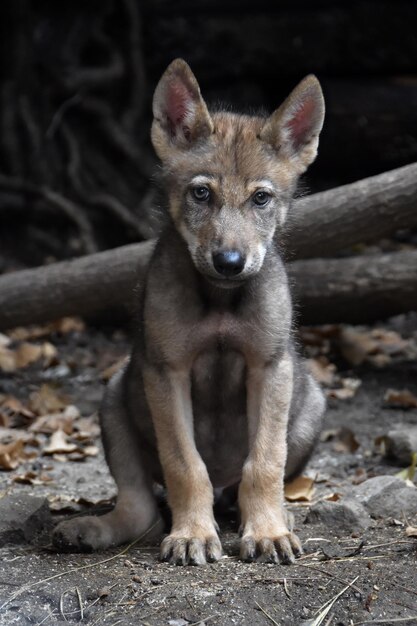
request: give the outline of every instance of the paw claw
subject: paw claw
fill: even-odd
[[[275,541],[276,549],[279,556],[279,559],[282,564],[291,564],[295,562],[295,557],[292,551],[291,544],[287,536],[283,536]]]
[[[277,537],[271,538],[265,537],[258,539],[250,535],[242,537],[240,555],[242,560],[249,562],[256,560],[261,563],[290,564],[294,563],[296,557],[302,555],[302,549],[301,544],[297,536],[292,533],[290,533]]]
[[[221,544],[217,536],[213,536],[206,538],[191,537],[189,538],[168,536],[162,541],[160,556],[161,561],[168,561],[173,565],[203,565],[207,562],[214,562],[220,559],[222,552]]]
[[[303,550],[302,545],[297,535],[295,535],[292,531],[288,536],[289,541],[291,545],[292,551],[295,557],[299,557],[303,554]]]
[[[266,538],[261,540],[259,543],[259,552],[260,554],[257,560],[258,562],[269,563],[275,563],[275,564],[279,563],[278,555],[273,541]]]
[[[247,562],[253,562],[256,557],[256,542],[253,537],[249,536],[250,537],[242,538],[241,544],[240,555],[241,559]]]
[[[221,558],[222,554],[222,548],[221,543],[218,537],[215,536],[208,539],[206,547],[207,561],[211,563],[217,561]]]

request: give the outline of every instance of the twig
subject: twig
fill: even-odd
[[[79,103],[81,110],[90,115],[93,115],[100,125],[104,133],[107,140],[111,144],[134,164],[138,172],[141,173],[141,155],[139,151],[133,143],[128,135],[117,123],[113,116],[110,108],[107,103],[101,101],[95,98],[87,98]]]
[[[294,566],[299,566],[314,570],[327,576],[343,584],[349,584],[347,580],[344,579],[339,577],[333,573],[331,573],[315,565],[302,564],[297,561],[294,564]],[[363,591],[361,589],[354,585],[352,585],[352,588],[359,592],[362,596],[363,595]]]
[[[117,198],[107,193],[97,193],[90,196],[84,188],[79,175],[81,163],[79,148],[75,137],[67,124],[62,124],[61,128],[61,132],[68,148],[68,166],[67,164],[68,177],[75,191],[82,199],[84,203],[94,206],[103,207],[111,213],[126,226],[131,229],[142,239],[148,239],[148,234],[142,227],[139,219]]]
[[[125,555],[133,546],[137,544],[149,534],[157,525],[159,521],[157,521],[138,538],[129,544],[120,552],[112,556],[94,563],[91,563],[76,567],[35,582],[24,585],[10,596],[0,607],[0,611],[12,601],[26,591],[42,584],[62,577],[78,571],[92,568],[112,561]]]
[[[400,540],[396,540],[379,544],[370,545],[364,546],[363,550],[369,550],[392,545],[401,544],[410,544],[415,543],[415,541],[403,539],[398,539]]]
[[[82,600],[80,591],[78,587],[75,587],[76,594],[78,599],[80,610],[80,620],[83,620],[84,618],[84,612]]]
[[[286,577],[285,579],[284,577],[283,582],[284,591],[286,595],[289,599],[291,599],[291,596],[288,589]]]
[[[309,621],[309,626],[320,626],[323,622],[334,605],[337,600],[355,583],[359,576],[356,577],[356,578],[337,594],[333,598],[328,601],[319,609],[317,617],[310,623]]]
[[[255,602],[255,603],[264,615],[276,626],[280,626],[268,612],[256,601]]]
[[[50,170],[46,165],[44,160],[45,152],[43,149],[40,129],[34,118],[32,109],[28,97],[22,94],[19,98],[19,106],[20,114],[28,140],[31,145],[31,149],[29,159],[28,159],[30,167],[35,171],[37,176],[44,182],[48,182]]]
[[[98,603],[102,598],[102,596],[99,596],[93,601],[84,608],[83,607],[81,603],[81,595],[79,591],[78,587],[76,587],[75,590],[76,591],[80,606],[80,608],[70,611],[66,611],[65,614],[67,616],[71,616],[79,613],[80,615],[80,620],[84,619],[83,618],[84,612],[90,609]],[[108,588],[109,590],[116,586],[119,583],[115,583]]]
[[[100,13],[96,12],[96,18],[92,26],[89,36],[90,41],[94,41],[95,44],[99,43],[105,51],[100,51],[100,58],[105,57],[107,52],[108,61],[106,65],[97,65],[83,66],[78,63],[79,59],[79,55],[73,55],[73,62],[69,65],[70,71],[58,77],[59,82],[69,91],[81,89],[90,90],[105,86],[122,77],[125,71],[125,65],[121,54],[113,44],[112,39],[104,32],[104,22],[107,17],[108,10]]]
[[[390,581],[392,585],[400,587],[412,594],[417,595],[417,591],[406,586],[394,580],[392,580]]]
[[[141,238],[147,238],[146,234],[142,228],[140,222],[136,216],[124,205],[115,197],[109,194],[101,193],[92,196],[89,201],[91,204],[104,207],[108,210],[122,222],[131,229]]]
[[[196,622],[191,623],[189,626],[198,626],[216,617],[218,615],[217,613],[206,617]]]
[[[48,614],[39,622],[37,622],[36,626],[40,626],[45,623],[46,620],[54,617],[54,616],[57,612],[55,609],[52,611],[51,612],[50,607],[48,607]]]
[[[66,622],[68,621],[65,614],[63,604],[64,596],[71,590],[66,590],[62,592],[60,596],[59,607],[59,612]]]
[[[77,225],[86,252],[91,253],[97,250],[93,232],[90,222],[83,213],[80,207],[70,200],[57,192],[45,186],[37,186],[20,178],[8,177],[0,175],[0,187],[7,190],[25,194],[32,195],[43,200],[49,204],[58,208],[72,221]]]
[[[56,131],[61,123],[64,116],[67,111],[76,104],[82,99],[81,93],[76,93],[76,94],[64,101],[61,105],[56,111],[53,116],[50,124],[46,131],[45,136],[48,140],[52,139]]]
[[[356,561],[365,560],[376,560],[381,559],[388,558],[391,556],[388,554],[382,554],[384,555],[364,556],[341,557],[325,559],[327,563],[336,562]]]
[[[110,54],[111,58],[108,65],[100,67],[86,67],[75,71],[70,75],[67,76],[63,82],[65,87],[69,92],[79,90],[89,90],[92,88],[101,87],[121,77],[124,72],[124,63],[122,57],[118,51],[113,49]]]
[[[367,620],[353,623],[353,626],[359,626],[365,624],[390,624],[403,622],[410,622],[417,623],[417,615],[401,618],[395,618],[371,620]]]

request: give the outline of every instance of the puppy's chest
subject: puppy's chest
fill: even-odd
[[[242,338],[243,323],[232,314],[228,312],[213,312],[200,319],[197,325],[199,334],[201,334],[202,341],[212,343],[229,341],[237,341]]]
[[[203,352],[197,357],[192,370],[192,397],[194,424],[194,431],[197,447],[208,469],[212,482],[217,486],[224,486],[239,480],[242,465],[248,451],[248,430],[246,414],[246,366],[241,354],[232,350],[218,348]]]
[[[216,349],[225,351],[231,350],[241,354],[247,367],[261,367],[274,358],[281,352],[287,339],[287,333],[280,332],[279,325],[270,322],[261,315],[255,313],[244,318],[226,313],[218,315],[214,314],[198,324],[187,343],[191,348],[193,359],[202,352]]]

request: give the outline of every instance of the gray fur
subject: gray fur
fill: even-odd
[[[289,529],[283,511],[283,479],[296,476],[306,464],[320,431],[325,398],[298,356],[292,337],[292,307],[286,272],[276,243],[298,176],[315,157],[324,108],[320,87],[316,78],[307,77],[273,116],[267,119],[220,113],[210,116],[189,67],[179,59],[168,68],[155,93],[152,139],[164,166],[164,179],[169,203],[170,221],[155,248],[144,285],[139,289],[135,344],[128,365],[109,382],[100,413],[106,459],[119,491],[115,510],[102,517],[88,517],[62,522],[54,532],[54,543],[61,549],[98,550],[160,532],[161,524],[151,482],[168,483],[168,499],[174,514],[173,530],[162,544],[161,557],[174,563],[199,563],[220,558],[221,549],[212,514],[213,488],[219,493],[240,483],[239,499],[244,525],[240,556],[245,559],[259,558],[275,562],[292,562],[302,549],[298,539]],[[246,258],[244,270],[233,276],[220,275],[213,261],[215,253],[233,250]],[[200,201],[194,193],[197,184],[211,190],[207,201]],[[268,196],[265,206],[255,204],[259,190]],[[313,118],[311,124],[301,118],[304,111]]]

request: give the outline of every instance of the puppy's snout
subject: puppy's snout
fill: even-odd
[[[231,277],[236,276],[241,273],[245,265],[245,256],[237,250],[228,250],[224,251],[220,251],[213,253],[212,257],[213,259],[213,266],[218,273],[225,277]]]

